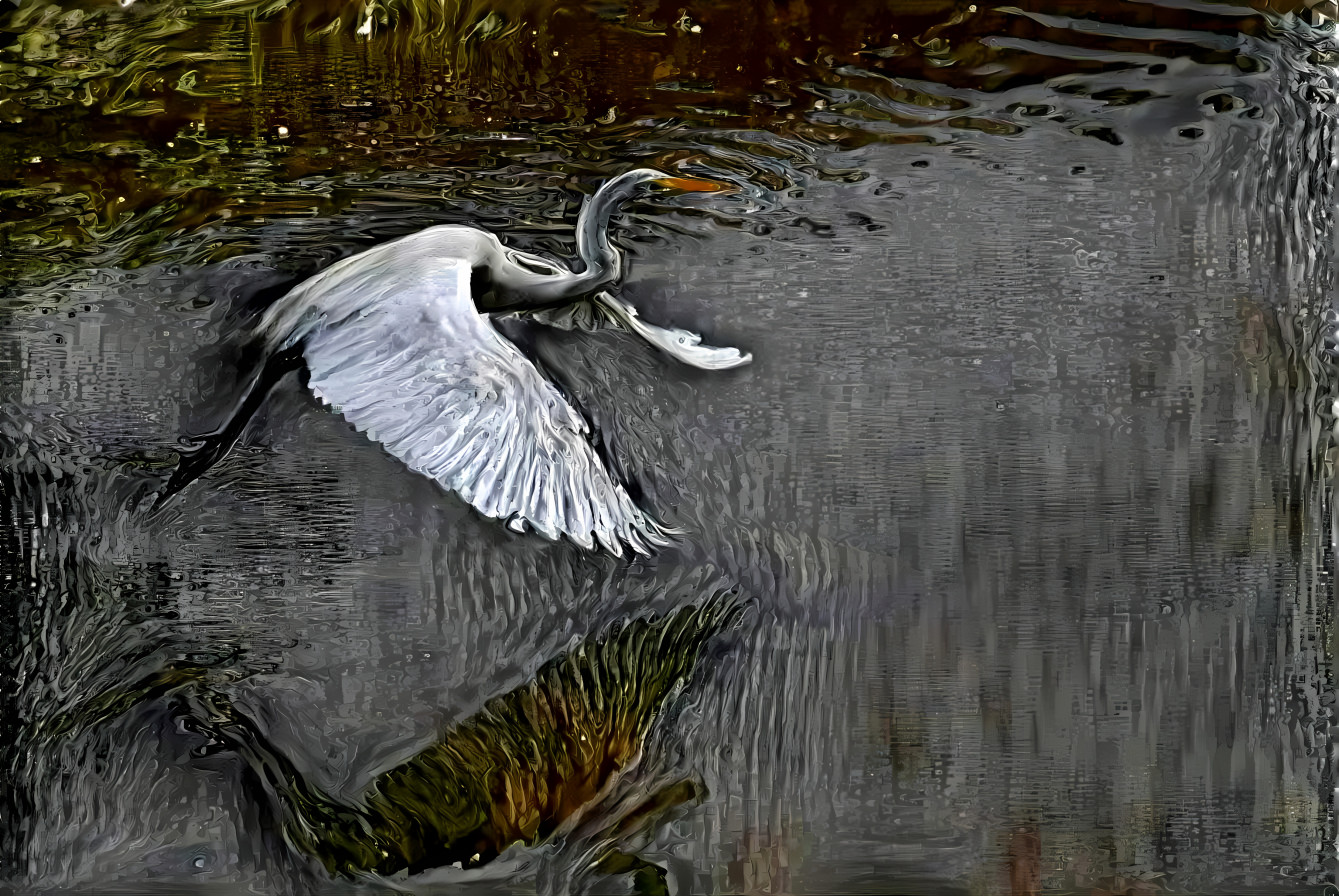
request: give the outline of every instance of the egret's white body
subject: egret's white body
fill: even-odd
[[[506,247],[492,234],[458,225],[436,226],[347,258],[299,285],[264,313],[256,332],[270,357],[299,349],[310,372],[309,386],[316,395],[412,469],[456,493],[485,516],[502,519],[519,532],[531,528],[552,540],[564,535],[588,549],[597,543],[618,554],[625,543],[643,554],[666,541],[666,530],[633,503],[627,491],[606,469],[587,438],[584,419],[475,305],[471,276],[483,272],[496,292],[519,303],[543,305],[587,293],[619,277],[622,262],[605,235],[614,204],[640,183],[658,179],[681,189],[703,189],[697,183],[641,168],[608,182],[583,209],[578,222],[577,249],[586,266],[578,274],[539,256]],[[602,291],[593,296],[598,320],[630,330],[683,362],[712,370],[738,366],[751,360],[736,349],[702,346],[697,334],[645,324],[628,303]]]

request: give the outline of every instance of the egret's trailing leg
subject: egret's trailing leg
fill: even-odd
[[[154,508],[159,507],[181,490],[204,474],[228,453],[240,437],[248,423],[275,385],[288,373],[301,368],[303,361],[301,345],[296,345],[268,357],[263,367],[252,379],[242,396],[220,428],[210,433],[190,439],[197,445],[181,453],[181,459],[168,481],[156,498]]]

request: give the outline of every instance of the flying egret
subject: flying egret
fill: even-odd
[[[529,528],[552,540],[564,535],[588,550],[598,544],[621,556],[624,543],[642,554],[667,543],[667,530],[639,507],[601,461],[586,435],[588,427],[582,417],[476,306],[485,299],[489,310],[539,309],[538,321],[560,304],[591,294],[587,314],[567,316],[564,323],[588,329],[611,326],[629,330],[683,363],[712,371],[746,365],[752,357],[735,349],[702,345],[700,335],[645,323],[628,302],[599,289],[620,279],[623,261],[607,237],[615,207],[643,185],[652,183],[678,191],[711,192],[727,188],[713,182],[636,168],[605,183],[582,207],[576,226],[576,249],[583,266],[579,273],[544,257],[505,246],[494,234],[461,225],[438,225],[349,257],[297,286],[264,313],[253,334],[267,362],[245,391],[227,422],[184,456],[156,501],[162,503],[226,455],[272,386],[290,369],[305,363],[312,392],[410,468],[455,493],[487,517],[503,520],[516,532]]]

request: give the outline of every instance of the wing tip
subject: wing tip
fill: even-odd
[[[504,517],[491,517],[481,511],[481,515],[499,520],[508,531],[524,536],[532,532],[556,543],[564,538],[584,550],[593,551],[602,548],[620,558],[624,556],[625,548],[629,548],[636,554],[647,557],[654,556],[659,549],[670,546],[687,532],[683,529],[663,524],[638,509],[636,518],[624,518],[613,528],[592,527],[585,531],[576,531],[559,525],[547,526],[518,512],[514,512]]]

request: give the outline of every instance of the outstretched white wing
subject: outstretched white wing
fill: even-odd
[[[411,468],[456,493],[486,516],[502,519],[520,531],[527,524],[550,539],[565,535],[588,549],[598,542],[620,555],[622,542],[643,553],[667,541],[665,531],[636,507],[624,488],[612,478],[585,437],[586,425],[555,388],[475,309],[469,290],[469,267],[462,259],[416,260],[412,271],[388,269],[322,285],[334,293],[357,288],[365,300],[356,313],[334,319],[317,312],[305,328],[305,353],[315,394]],[[314,308],[343,304],[344,296],[310,296]]]

